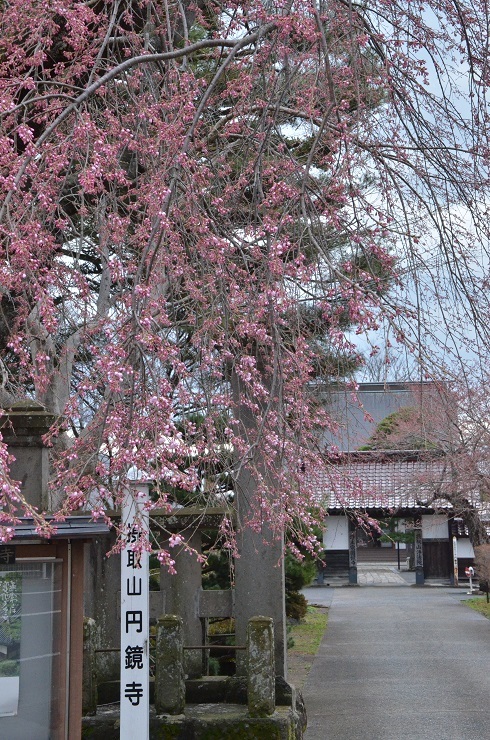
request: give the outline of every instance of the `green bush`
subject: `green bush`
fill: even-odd
[[[219,618],[221,619],[210,620],[208,628],[208,635],[210,636],[227,635],[235,633],[235,620],[232,618]]]
[[[311,556],[308,555],[301,561],[294,557],[291,553],[287,553],[285,557],[285,579],[286,601],[286,616],[295,620],[301,620],[306,616],[307,604],[305,597],[299,593],[302,588],[310,583],[316,575],[317,569],[316,563]]]
[[[286,594],[286,615],[290,618],[299,621],[305,618],[307,611],[308,603],[304,595],[298,592],[294,592]]]
[[[292,592],[299,591],[305,586],[309,585],[317,573],[317,569],[316,562],[310,557],[306,557],[301,561],[288,552],[285,557],[285,573],[286,591]]]
[[[5,677],[19,676],[19,661],[15,660],[5,660],[0,662],[0,676]]]

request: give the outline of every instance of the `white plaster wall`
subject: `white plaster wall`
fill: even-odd
[[[331,515],[326,518],[325,523],[326,528],[323,536],[324,550],[343,550],[348,549],[349,545],[348,528],[348,518],[344,515]]]
[[[449,536],[448,531],[448,523],[447,516],[435,514],[433,515],[422,515],[422,535],[424,540],[439,539],[448,539]]]
[[[458,539],[457,544],[457,552],[458,558],[474,558],[474,550],[472,545],[469,539],[463,538],[465,539]]]

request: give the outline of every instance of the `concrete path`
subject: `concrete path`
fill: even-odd
[[[490,621],[460,603],[466,597],[464,589],[372,586],[367,588],[310,588],[303,591],[310,602],[330,606],[328,627],[303,690],[308,716],[307,740],[490,740]]]

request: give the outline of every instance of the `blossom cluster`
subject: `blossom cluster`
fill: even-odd
[[[484,184],[486,112],[472,97],[472,135],[461,117],[439,99],[424,84],[428,73],[416,50],[434,48],[434,62],[469,53],[481,96],[488,82],[478,39],[470,34],[463,49],[454,30],[469,22],[469,11],[438,2],[439,30],[427,24],[422,6],[385,1],[354,6],[335,0],[326,9],[309,0],[290,3],[233,1],[225,6],[154,2],[130,3],[11,0],[4,6],[0,68],[0,226],[2,322],[0,340],[12,396],[34,395],[58,420],[45,440],[53,452],[52,490],[58,519],[85,508],[98,517],[120,504],[130,467],[145,470],[154,482],[152,507],[163,509],[182,497],[224,502],[228,490],[238,495],[250,478],[254,493],[247,524],[259,528],[265,520],[278,535],[309,515],[317,499],[314,471],[329,466],[322,435],[336,425],[319,402],[318,387],[359,366],[359,357],[350,332],[376,329],[382,316],[394,326],[403,312],[385,297],[399,276],[395,250],[401,240],[414,247],[414,218],[439,212],[449,202]],[[6,452],[0,447],[2,479],[2,538],[7,539],[23,506],[15,483],[9,480]],[[442,244],[450,230],[452,250],[463,237],[452,224],[439,224]],[[477,128],[481,147],[469,152]],[[173,557],[162,552],[161,559],[172,570]],[[222,536],[232,543],[231,529],[223,527]],[[432,117],[420,123],[425,108]]]

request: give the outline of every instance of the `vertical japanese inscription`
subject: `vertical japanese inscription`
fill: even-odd
[[[353,568],[357,566],[357,530],[351,525],[349,532],[349,568]]]
[[[414,532],[415,538],[414,545],[415,565],[416,569],[423,569],[423,551],[422,528],[422,521],[420,517],[416,517],[414,520]]]
[[[148,652],[149,626],[148,553],[144,547],[148,532],[148,517],[145,507],[148,497],[148,486],[138,483],[126,496],[122,513],[122,524],[124,528],[124,546],[121,552],[121,695],[120,740],[132,740],[136,737],[146,740],[149,736],[149,656]]]

